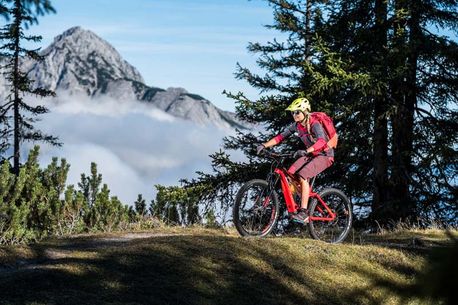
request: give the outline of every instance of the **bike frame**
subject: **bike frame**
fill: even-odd
[[[289,185],[288,180],[286,176],[288,175],[292,179],[296,180],[297,178],[291,176],[285,169],[281,168],[275,168],[274,171],[280,178],[281,187],[284,198],[286,203],[288,213],[296,213],[300,205],[296,203],[291,192]],[[326,210],[330,217],[321,217],[309,216],[309,221],[329,221],[327,222],[333,221],[336,217],[336,215],[322,199],[318,193],[313,192],[312,188],[313,186],[312,184],[310,187],[309,199],[314,198],[318,201],[319,205],[317,204],[316,208],[322,215],[324,210]]]

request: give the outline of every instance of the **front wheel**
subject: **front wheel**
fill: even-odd
[[[351,203],[344,193],[339,190],[331,188],[326,188],[319,195],[321,198],[336,216],[334,220],[330,221],[322,220],[318,220],[310,221],[308,225],[310,234],[312,238],[322,240],[331,243],[340,243],[346,238],[351,228],[352,222],[352,207]],[[330,216],[322,204],[315,197],[310,206],[310,216],[315,217],[320,217],[325,218]]]
[[[233,222],[238,232],[243,236],[257,236],[262,237],[268,235],[276,225],[279,212],[279,206],[278,199],[274,190],[269,188],[268,181],[256,179],[248,182],[241,187],[237,194],[233,208]]]

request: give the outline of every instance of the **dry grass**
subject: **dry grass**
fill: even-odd
[[[448,297],[424,289],[424,278],[430,275],[430,265],[435,249],[450,250],[446,246],[450,242],[445,232],[435,231],[402,232],[392,235],[375,235],[362,237],[363,244],[352,243],[331,245],[305,238],[240,238],[232,231],[197,228],[163,228],[135,233],[83,235],[44,241],[36,245],[0,248],[0,304],[234,304],[438,304],[441,296],[445,305]],[[412,237],[425,242],[422,246],[410,244]]]
[[[458,230],[454,229],[450,230],[437,229],[433,229],[403,228],[399,228],[391,231],[383,230],[379,233],[375,234],[353,233],[347,239],[347,241],[358,244],[372,244],[388,246],[391,244],[394,247],[421,248],[439,246],[446,246],[452,244],[454,239],[458,237]]]

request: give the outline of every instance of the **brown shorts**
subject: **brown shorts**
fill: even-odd
[[[302,157],[296,160],[287,171],[291,174],[297,174],[303,178],[308,179],[314,177],[332,165],[334,161],[334,158],[326,156],[318,156],[311,159],[307,157]]]

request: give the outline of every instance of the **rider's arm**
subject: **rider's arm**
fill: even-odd
[[[278,144],[295,132],[296,128],[296,124],[294,123],[285,128],[284,131],[279,134],[265,143],[262,144],[267,148],[274,146]]]
[[[320,123],[316,123],[312,125],[312,132],[315,136],[316,138],[316,142],[310,147],[307,150],[308,153],[317,152],[319,152],[325,149],[327,145],[326,134],[323,128]]]
[[[267,148],[277,145],[277,144],[281,142],[279,141],[278,141],[277,137],[275,137],[273,138],[267,142],[266,143],[262,143],[263,146]]]

